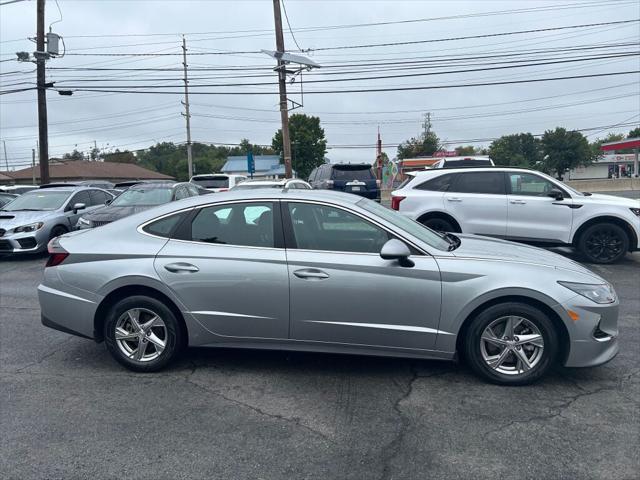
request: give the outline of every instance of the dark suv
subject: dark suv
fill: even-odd
[[[371,164],[361,163],[363,164],[323,164],[312,171],[308,180],[314,189],[332,189],[356,194],[374,200],[380,201],[380,192],[379,183],[374,174]]]

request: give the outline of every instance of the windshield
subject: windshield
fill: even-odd
[[[171,201],[172,197],[172,188],[132,188],[127,190],[114,199],[111,205],[116,206],[127,206],[150,205],[160,205]]]
[[[374,177],[370,167],[364,166],[355,167],[351,166],[334,166],[332,175],[332,179],[337,180],[372,180]]]
[[[226,176],[211,176],[209,177],[198,177],[192,178],[191,182],[201,186],[205,188],[229,188],[229,178]]]
[[[61,207],[67,199],[71,192],[67,191],[45,191],[28,192],[17,198],[3,207],[3,211],[36,210],[55,210]]]
[[[381,218],[429,245],[437,249],[446,251],[450,250],[451,242],[444,236],[401,214],[387,208],[374,201],[367,199],[363,199],[356,203],[360,207],[370,212],[375,214]]]

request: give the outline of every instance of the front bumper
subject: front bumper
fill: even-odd
[[[0,254],[36,253],[43,251],[47,248],[48,238],[43,232],[42,229],[35,232],[30,232],[14,234],[4,235],[0,238]]]
[[[568,327],[570,339],[569,352],[565,363],[565,367],[590,367],[603,364],[614,358],[619,351],[618,336],[618,316],[619,304],[617,300],[611,304],[599,305],[579,295],[561,305],[565,318],[565,323]],[[569,310],[578,315],[578,320],[572,320],[568,314]]]

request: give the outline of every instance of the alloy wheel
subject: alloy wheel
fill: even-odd
[[[585,245],[586,253],[591,257],[599,261],[606,262],[617,258],[623,250],[624,246],[624,242],[617,232],[612,229],[606,228],[600,228],[591,234],[585,241]]]
[[[161,317],[151,310],[143,308],[134,308],[126,311],[118,318],[115,327],[115,341],[120,351],[130,359],[142,363],[149,362],[158,358],[163,352],[167,344],[168,336],[167,329],[165,324]]]
[[[490,368],[502,374],[509,375],[517,375],[525,373],[536,367],[543,357],[544,347],[544,340],[540,331],[532,321],[520,316],[503,316],[493,321],[484,329],[480,341],[480,346],[482,358]]]

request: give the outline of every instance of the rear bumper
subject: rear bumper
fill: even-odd
[[[83,297],[79,296],[80,292],[76,288],[72,294],[68,288],[61,289],[61,282],[56,282],[54,287],[42,284],[38,288],[38,296],[41,312],[41,320],[43,325],[61,331],[86,338],[94,339],[94,317],[99,303],[85,297],[88,292],[83,292]],[[53,275],[48,272],[45,271],[45,275]]]

